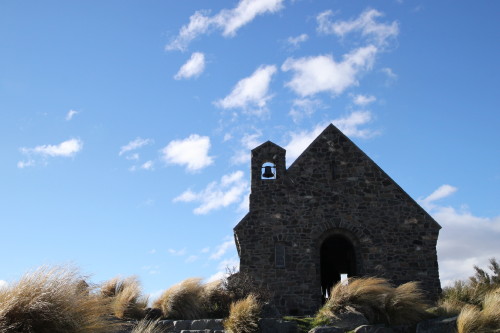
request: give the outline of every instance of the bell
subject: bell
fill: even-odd
[[[274,174],[272,171],[272,167],[270,166],[265,166],[264,169],[264,174],[263,172],[262,177],[267,178],[274,178],[275,175]]]

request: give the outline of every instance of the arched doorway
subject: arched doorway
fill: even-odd
[[[341,274],[345,274],[349,277],[356,275],[356,263],[354,246],[348,239],[340,235],[334,235],[325,239],[322,244],[320,250],[321,282],[321,289],[323,298],[323,302],[327,298],[327,294],[334,285],[341,280]]]

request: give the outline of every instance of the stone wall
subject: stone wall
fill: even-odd
[[[234,229],[240,260],[240,271],[251,275],[257,282],[273,291],[275,295],[275,304],[283,314],[311,314],[321,306],[321,282],[320,247],[329,236],[340,235],[354,247],[355,276],[376,276],[388,278],[395,284],[418,280],[433,300],[440,292],[440,283],[438,273],[436,246],[440,226],[383,171],[351,141],[331,124],[289,168],[285,167],[285,150],[270,141],[252,150],[252,186],[250,200],[250,212]],[[260,179],[262,163],[270,161],[276,165],[276,179]],[[284,247],[284,265],[276,265],[276,255],[280,255]]]

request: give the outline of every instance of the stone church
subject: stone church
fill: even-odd
[[[287,170],[285,162],[285,149],[268,141],[252,150],[251,161],[251,189],[249,213],[234,228],[235,241],[240,259],[240,271],[250,275],[256,282],[274,292],[274,303],[282,314],[300,315],[313,313],[320,308],[330,288],[344,276],[374,276],[387,278],[396,285],[411,281],[419,281],[431,300],[436,299],[441,291],[438,269],[436,246],[440,225],[425,211],[371,159],[333,125],[329,125],[309,146]]]

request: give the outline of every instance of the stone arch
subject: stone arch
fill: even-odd
[[[326,231],[318,240],[318,248],[317,252],[319,259],[319,279],[321,287],[321,293],[323,301],[326,299],[326,295],[334,284],[340,281],[341,274],[347,274],[348,277],[358,276],[363,274],[363,265],[362,265],[358,239],[350,230],[335,228]]]

